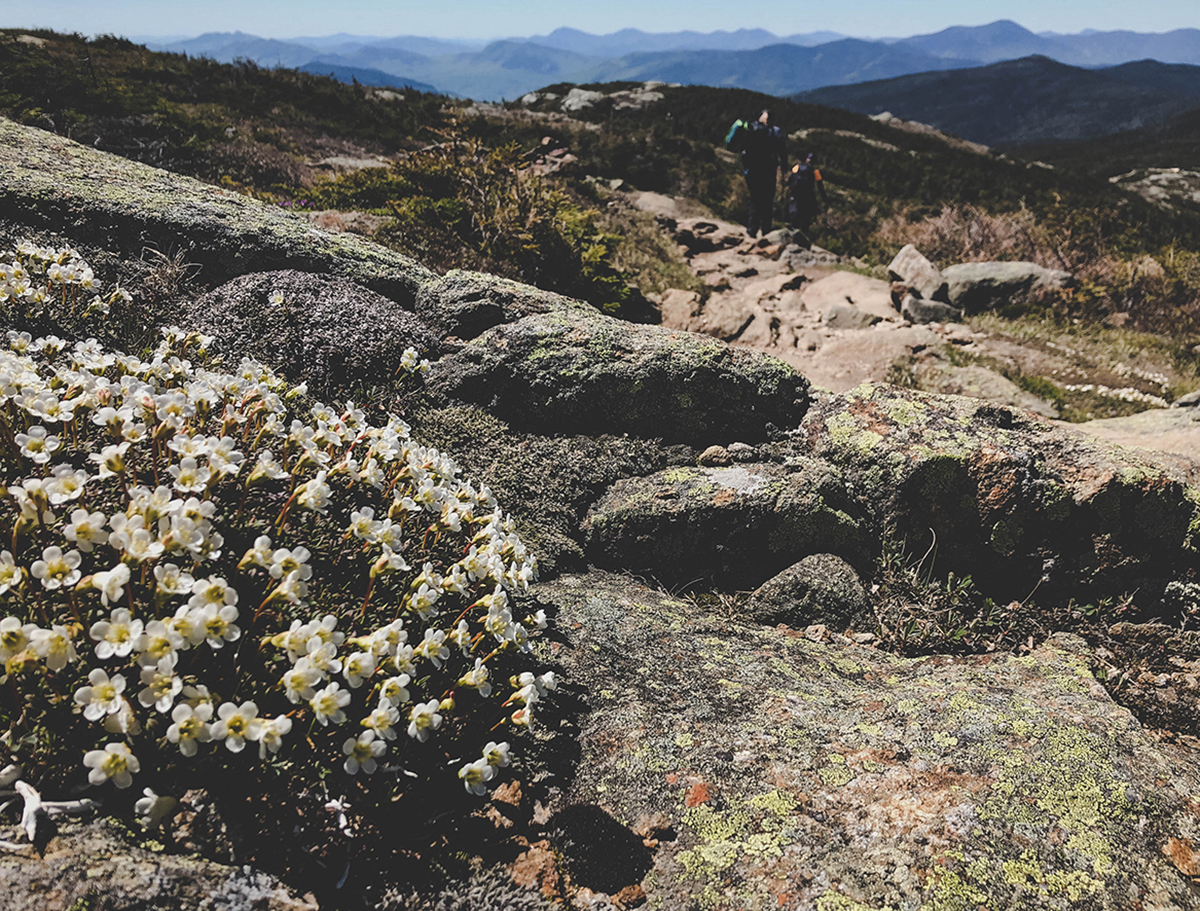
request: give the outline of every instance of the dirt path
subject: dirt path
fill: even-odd
[[[1036,382],[1017,383],[1010,379],[1042,378],[1085,402],[1095,400],[1099,410],[1111,402],[1103,397],[1163,401],[1172,368],[1145,351],[1080,350],[1080,344],[1062,344],[1046,338],[1023,338],[955,323],[913,325],[896,310],[889,283],[858,273],[831,252],[800,247],[785,230],[751,241],[740,226],[709,217],[690,215],[671,198],[653,193],[632,193],[627,200],[638,209],[654,214],[660,226],[677,242],[691,270],[711,289],[706,299],[694,292],[671,289],[660,301],[664,325],[709,334],[729,342],[766,351],[790,363],[816,385],[839,393],[866,381],[889,381],[930,391],[967,395],[1016,406],[1052,419],[1060,415],[1055,405],[1025,387],[1040,388]],[[1200,464],[1200,408],[1155,408],[1134,415],[1071,424],[1075,429],[1124,445],[1164,452],[1163,461],[1177,466],[1192,459]]]

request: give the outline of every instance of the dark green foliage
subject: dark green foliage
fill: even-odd
[[[390,169],[364,169],[316,185],[309,196],[321,208],[373,210],[392,214],[396,221],[376,236],[438,269],[469,268],[495,273],[587,301],[608,312],[618,314],[631,297],[627,281],[611,262],[620,237],[600,229],[597,212],[571,194],[532,173],[518,144],[511,142],[491,148],[455,129],[444,134],[447,141],[397,160]]]
[[[0,30],[0,114],[138,160],[216,181],[223,176],[264,189],[273,184],[296,185],[305,174],[295,154],[302,146],[318,150],[324,135],[381,152],[410,144],[422,127],[440,123],[444,97],[408,91],[403,100],[379,98],[375,90],[293,70],[261,68],[249,61],[225,65],[206,58],[153,52],[126,40],[105,35],[94,39],[45,31]],[[37,40],[19,40],[25,34]]]

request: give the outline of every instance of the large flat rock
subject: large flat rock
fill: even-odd
[[[733,348],[719,341],[692,333],[624,322],[593,311],[558,311],[534,314],[492,328],[434,365],[426,387],[433,395],[478,405],[518,428],[539,432],[600,434],[619,433],[693,444],[764,439],[771,424],[782,430],[797,427],[807,405],[807,381],[783,362],[755,351]]]
[[[839,466],[875,517],[875,526],[906,538],[912,547],[929,551],[939,570],[975,574],[1005,595],[1023,600],[1038,585],[1041,598],[1085,598],[1094,590],[1136,592],[1151,607],[1167,581],[1183,577],[1196,566],[1200,527],[1200,496],[1188,473],[1166,467],[1141,454],[1062,428],[1017,409],[958,396],[924,394],[888,385],[864,384],[842,395],[819,398],[807,414],[802,431],[813,454]]]
[[[244,273],[283,269],[317,272],[349,278],[411,309],[419,285],[434,278],[432,272],[410,259],[352,234],[331,234],[284,210],[198,181],[84,146],[59,136],[0,118],[0,217],[13,227],[56,232],[79,244],[89,244],[137,260],[148,246],[170,256],[181,250],[187,262],[202,266],[201,280],[215,285]]]
[[[1026,655],[904,659],[849,644],[848,640],[812,641],[791,630],[753,628],[621,577],[591,573],[540,587],[541,597],[555,604],[562,641],[554,648],[570,686],[585,694],[587,711],[580,722],[578,770],[548,827],[574,887],[623,896],[644,893],[648,907],[672,911],[701,907],[721,911],[1026,908],[1183,910],[1200,906],[1195,847],[1200,844],[1200,757],[1157,742],[1093,679],[1075,637],[1056,637]],[[606,836],[604,847],[577,838],[584,824]]]

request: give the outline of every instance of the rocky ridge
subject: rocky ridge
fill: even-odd
[[[1157,635],[1194,613],[1200,504],[1192,462],[1171,467],[1055,426],[1005,404],[850,382],[820,392],[774,356],[675,328],[623,324],[559,296],[474,274],[439,277],[362,240],[323,236],[300,219],[195,183],[0,122],[0,198],[6,202],[3,238],[48,231],[127,257],[147,243],[191,243],[209,313],[229,313],[224,354],[252,350],[255,296],[273,280],[260,270],[291,268],[354,281],[384,298],[359,295],[362,307],[393,308],[395,343],[424,338],[435,361],[425,388],[407,398],[416,432],[461,457],[556,558],[534,595],[553,623],[537,650],[565,679],[554,709],[509,784],[485,803],[473,825],[490,819],[509,846],[486,862],[474,882],[500,871],[528,908],[550,899],[582,908],[929,909],[987,907],[1187,909],[1200,906],[1200,754],[1185,740],[1197,717],[1199,656],[1188,637]],[[1048,611],[1070,594],[1133,598],[1112,635],[1163,653],[1158,715],[1131,704],[1178,736],[1154,735],[1096,677],[1106,658],[1082,638],[1059,635],[1015,653],[901,657],[873,647],[873,568],[889,537],[925,548],[931,529],[939,539],[936,572],[972,573],[997,597],[1041,586]],[[810,293],[824,281],[856,282],[781,245],[745,249],[723,227],[687,227],[734,287],[766,282],[745,331],[770,332],[772,315],[798,311],[826,349],[837,332],[900,334],[908,348],[963,332],[961,327],[902,326],[891,301],[845,286],[820,311]],[[102,892],[105,908],[143,908],[198,888],[219,895],[239,874],[214,862],[144,851],[132,834],[101,845],[92,821],[79,842],[52,841],[46,857],[11,853],[0,866],[0,886],[13,908],[41,908],[55,853],[77,851],[92,871],[101,856],[151,865],[135,886]],[[312,277],[292,280],[291,296],[297,339],[319,338],[323,363],[353,363],[363,353],[388,364],[388,344],[364,353],[356,336],[317,331],[336,291]],[[335,890],[302,899],[268,877],[228,907],[347,907],[363,899]],[[63,908],[85,901],[97,882],[59,880]],[[193,865],[193,884],[158,892],[177,859]],[[719,598],[686,597],[636,580],[633,573]],[[730,596],[757,588],[746,611]],[[326,381],[352,386],[362,378],[350,372]],[[866,313],[868,328],[836,328]],[[181,299],[162,316],[194,306]],[[756,275],[730,274],[750,262]]]

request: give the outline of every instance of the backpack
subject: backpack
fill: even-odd
[[[737,152],[743,152],[746,140],[749,130],[749,125],[745,120],[737,119],[732,124],[725,138],[725,145],[730,151]]]

